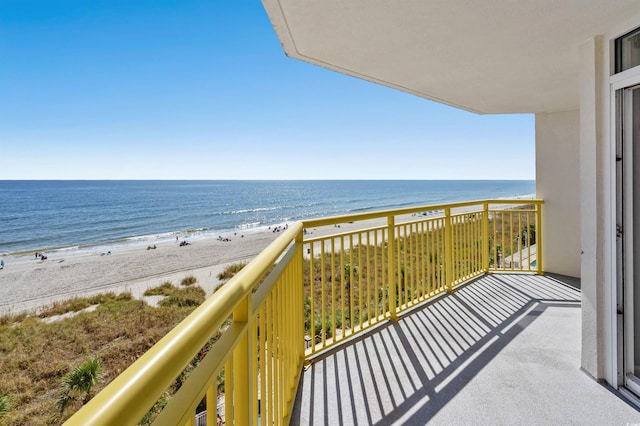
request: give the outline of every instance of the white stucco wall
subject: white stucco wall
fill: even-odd
[[[604,374],[604,337],[605,307],[604,296],[605,264],[604,259],[605,249],[608,245],[605,239],[606,218],[604,214],[610,200],[606,198],[604,171],[606,158],[605,153],[608,146],[608,139],[604,138],[603,120],[605,112],[603,106],[603,70],[603,46],[600,38],[593,38],[579,46],[580,68],[580,169],[581,193],[581,248],[582,252],[581,267],[582,307],[582,352],[581,363],[584,370],[596,378],[602,378]]]
[[[580,115],[578,110],[564,112],[536,114],[536,183],[537,197],[544,199],[543,214],[543,250],[545,271],[576,277],[580,277],[580,153],[579,131]]]

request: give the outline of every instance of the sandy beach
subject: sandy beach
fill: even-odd
[[[55,301],[111,291],[116,293],[130,291],[134,297],[141,298],[146,289],[157,286],[168,280],[178,286],[183,277],[191,275],[196,277],[200,286],[210,295],[221,284],[216,275],[229,264],[250,260],[281,234],[268,231],[239,234],[222,235],[229,241],[221,241],[216,237],[188,240],[190,245],[180,246],[177,241],[152,243],[157,248],[148,250],[146,245],[109,249],[110,253],[101,250],[78,252],[71,251],[46,253],[47,259],[43,261],[36,258],[35,254],[31,257],[3,257],[6,266],[0,273],[0,314],[14,313],[36,310]]]
[[[221,283],[217,276],[229,264],[251,260],[281,234],[270,229],[241,233],[229,233],[214,237],[186,238],[190,245],[181,246],[178,241],[161,241],[127,246],[101,247],[94,250],[48,252],[44,261],[37,259],[34,252],[31,256],[4,256],[5,267],[0,272],[0,315],[28,311],[35,311],[56,301],[108,292],[118,293],[128,291],[136,298],[142,298],[145,290],[155,287],[168,280],[178,286],[184,277],[191,275],[197,277],[197,284],[203,288],[208,297]],[[361,222],[340,224],[339,230],[332,226],[310,229],[304,239],[310,239],[325,235],[385,225],[386,219],[375,219]],[[397,217],[396,223],[402,223],[423,218],[413,215]],[[433,212],[431,217],[441,216],[440,212]],[[147,245],[156,246],[156,249],[147,249]]]
[[[46,252],[47,259],[43,261],[35,257],[35,252],[30,256],[4,256],[5,267],[0,272],[0,315],[38,310],[55,302],[76,297],[83,297],[106,292],[131,292],[133,297],[141,299],[146,290],[170,280],[177,287],[183,278],[191,275],[196,277],[198,285],[205,290],[208,298],[222,282],[216,277],[227,266],[234,263],[250,261],[282,233],[268,229],[243,233],[229,233],[214,237],[180,239],[176,241],[147,242],[143,245],[101,247],[94,250],[80,250]],[[310,231],[309,237],[329,234],[336,231],[332,226]],[[359,227],[358,224],[348,224],[341,231]],[[181,241],[188,241],[188,245],[180,246]],[[155,245],[155,250],[146,248]]]

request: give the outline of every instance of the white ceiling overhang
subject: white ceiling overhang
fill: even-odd
[[[479,113],[522,113],[563,111],[579,108],[578,46],[595,35],[602,34],[640,11],[640,0],[394,0],[263,0],[264,6],[287,55],[326,68],[408,92],[429,99]]]

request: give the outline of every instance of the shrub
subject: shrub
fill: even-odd
[[[78,312],[90,306],[103,304],[112,301],[125,301],[133,299],[131,293],[124,293],[117,295],[113,292],[109,292],[88,297],[79,297],[70,299],[63,301],[57,301],[53,303],[38,314],[39,318],[44,318],[52,316],[59,315],[69,312]]]
[[[8,326],[14,323],[20,322],[22,321],[28,316],[26,312],[22,312],[24,313],[12,314],[5,314],[0,316],[0,326]]]
[[[58,401],[58,408],[61,414],[64,412],[69,403],[73,402],[80,396],[84,395],[83,400],[83,405],[91,399],[91,392],[102,378],[100,362],[97,358],[89,358],[80,365],[72,369],[66,376],[63,382],[61,395]]]
[[[180,290],[176,289],[172,294],[159,302],[159,306],[165,307],[169,307],[173,306],[178,307],[191,307],[198,306],[205,301],[205,291],[199,287],[190,287]]]
[[[160,286],[148,289],[144,292],[144,296],[157,296],[155,295],[167,296],[171,295],[176,289],[170,281],[164,281]]]
[[[192,285],[196,283],[197,281],[197,279],[192,275],[182,278],[181,285],[186,286]]]
[[[8,395],[4,394],[0,394],[0,417],[4,416],[8,413],[11,408],[11,397]]]
[[[239,263],[231,264],[224,269],[223,272],[219,273],[217,276],[218,279],[223,281],[227,281],[230,279],[238,272],[248,263],[244,262],[241,262]]]

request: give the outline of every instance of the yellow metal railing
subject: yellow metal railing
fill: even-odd
[[[137,424],[189,364],[197,358],[197,366],[157,417],[154,424],[169,425],[195,425],[197,406],[205,405],[207,425],[215,425],[219,414],[228,425],[286,424],[290,416],[303,363],[321,351],[383,321],[396,319],[398,314],[437,295],[454,290],[456,286],[479,275],[496,271],[542,273],[541,232],[541,200],[486,200],[376,212],[310,220],[294,224],[227,283],[66,422],[70,425],[114,425]],[[220,331],[221,337],[212,344],[212,338]],[[201,360],[204,347],[210,348]]]
[[[230,322],[219,338],[155,420],[154,424],[169,425],[190,425],[195,423],[196,407],[205,399],[207,410],[207,425],[216,425],[218,413],[226,420],[226,424],[257,425],[260,412],[262,424],[282,424],[290,415],[304,358],[303,304],[301,235],[303,224],[299,223],[292,226],[191,314],[67,421],[68,425],[122,425],[137,424],[220,328],[224,323]],[[224,411],[217,413],[217,394],[220,381],[224,382]]]
[[[305,330],[307,342],[306,356],[309,357],[382,321],[395,319],[399,313],[442,293],[452,291],[458,285],[480,275],[493,272],[542,272],[541,252],[539,243],[541,239],[541,200],[487,200],[420,207],[310,220],[303,222],[307,236],[304,241],[305,265]],[[338,233],[331,229],[329,235],[314,236],[328,226],[340,227]],[[351,225],[352,222],[360,222],[367,227]]]

